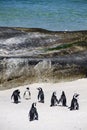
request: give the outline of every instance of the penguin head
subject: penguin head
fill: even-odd
[[[75,93],[73,96],[74,98],[78,98],[79,94]]]
[[[20,94],[20,90],[18,89],[14,91],[17,92],[19,94]]]
[[[52,92],[54,93],[52,94],[56,96],[56,92]]]
[[[62,95],[65,95],[64,91],[62,91]]]
[[[32,103],[32,107],[36,107],[36,103]]]
[[[40,87],[38,88],[36,89],[40,91],[43,89]]]
[[[25,88],[28,90],[29,90],[29,87]]]

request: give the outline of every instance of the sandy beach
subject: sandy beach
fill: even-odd
[[[14,104],[12,99],[11,98],[12,92],[17,88],[14,88],[7,90],[0,91],[0,128],[3,130],[17,130],[21,129],[30,130],[42,130],[46,129],[53,130],[87,130],[87,79],[81,79],[74,81],[70,82],[58,83],[38,83],[30,84],[26,86],[22,86],[18,87],[21,93],[21,97],[20,101],[22,101],[18,104]],[[67,99],[67,105],[68,107],[62,107],[60,103],[59,106],[51,107],[50,108],[50,104],[51,96],[53,91],[56,91],[56,93],[59,100],[62,91],[66,91],[65,92]],[[37,120],[30,122],[28,118],[28,114],[30,109],[33,102],[35,102],[38,104],[36,105],[39,117],[39,118],[38,122]],[[79,110],[70,111],[68,108],[70,106],[71,100],[74,93],[76,93],[80,94],[78,101],[79,103]],[[37,87],[42,87],[45,95],[45,103],[43,104],[38,102],[37,100],[37,96],[38,92],[36,88],[39,88]],[[29,86],[31,93],[31,98],[30,100],[26,100],[23,98],[23,94],[27,86],[28,88]]]

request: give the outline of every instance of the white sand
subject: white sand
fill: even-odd
[[[0,130],[87,130],[87,79],[83,79],[75,81],[71,82],[59,83],[54,84],[50,83],[37,83],[29,85],[32,97],[31,96],[31,100],[27,100],[23,99],[23,94],[27,86],[25,86],[17,87],[20,89],[21,93],[21,103],[17,104],[14,104],[11,100],[10,98],[12,93],[15,88],[7,90],[1,91],[0,92]],[[70,106],[71,100],[74,93],[78,93],[80,94],[78,102],[79,102],[80,109],[75,111],[71,111],[66,107],[59,106],[51,107],[50,106],[50,102],[51,96],[53,91],[56,91],[58,99],[59,99],[60,96],[63,89],[64,90],[67,98],[67,105]],[[39,120],[30,122],[28,119],[28,113],[31,107],[32,102],[37,102],[37,103],[37,109],[39,116]],[[37,87],[42,87],[44,91],[45,97],[45,102],[44,104],[38,103],[37,100],[37,96],[38,92]]]

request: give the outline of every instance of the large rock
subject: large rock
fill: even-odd
[[[45,29],[33,28],[18,28],[0,27],[0,86],[1,88],[6,87],[13,87],[29,83],[38,82],[58,82],[62,80],[72,80],[78,78],[86,77],[87,75],[87,31],[75,31],[71,32],[67,31],[62,32],[43,30]]]

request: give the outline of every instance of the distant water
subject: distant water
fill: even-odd
[[[0,0],[0,26],[14,26],[19,27],[38,28],[42,28],[52,30],[56,30],[60,31],[65,30],[87,30],[87,0]]]

